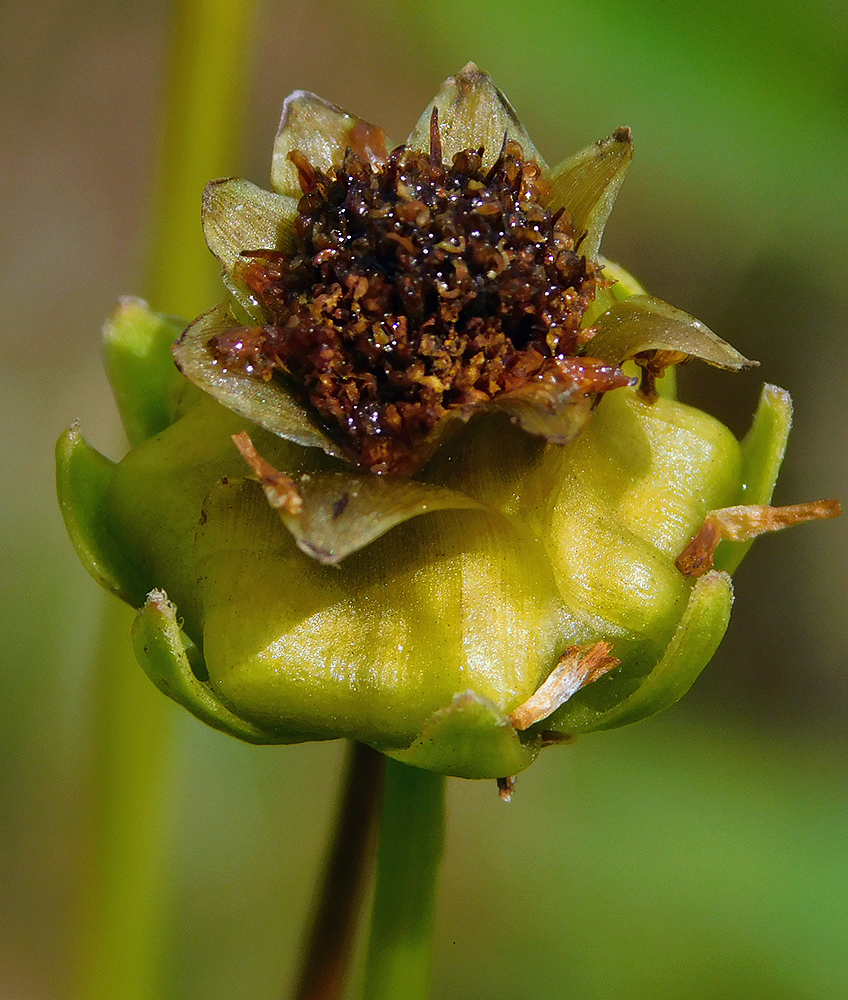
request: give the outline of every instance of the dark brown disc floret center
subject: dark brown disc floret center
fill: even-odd
[[[298,206],[295,253],[262,250],[244,254],[236,273],[258,298],[268,319],[265,326],[220,334],[210,344],[216,356],[261,378],[282,377],[302,391],[331,436],[342,445],[356,464],[375,472],[413,473],[428,456],[435,428],[451,410],[466,416],[473,408],[537,380],[575,379],[567,363],[582,347],[581,320],[602,281],[599,266],[582,255],[567,212],[545,207],[546,186],[537,163],[525,161],[519,143],[507,140],[493,166],[484,168],[483,149],[458,152],[449,167],[442,162],[438,122],[433,115],[429,153],[397,148],[379,163],[348,149],[341,167],[324,173],[293,152],[304,193]]]

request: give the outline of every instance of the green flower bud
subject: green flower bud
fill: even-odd
[[[125,300],[105,329],[109,371],[133,449],[116,464],[89,448],[75,425],[58,441],[58,492],[70,535],[89,570],[105,587],[139,609],[133,638],[140,663],[160,689],[216,729],[258,744],[349,737],[413,765],[462,776],[505,778],[525,768],[542,748],[582,733],[635,722],[676,702],[708,662],[726,630],[732,599],[730,575],[752,536],[839,509],[834,503],[768,507],[790,426],[789,395],[766,385],[750,432],[740,444],[716,419],[675,400],[669,367],[692,356],[734,371],[752,365],[697,320],[648,295],[627,272],[598,256],[603,228],[632,156],[626,128],[550,170],[489,78],[471,65],[445,84],[403,146],[392,150],[381,130],[302,91],[288,98],[274,148],[271,193],[236,178],[212,182],[204,193],[204,233],[222,268],[228,299],[189,326],[155,315],[137,300]]]

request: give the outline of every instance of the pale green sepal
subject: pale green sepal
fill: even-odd
[[[585,329],[593,326],[596,319],[618,302],[623,301],[634,295],[647,295],[646,290],[632,275],[619,265],[598,254],[597,262],[603,269],[603,277],[610,280],[612,284],[607,287],[602,287],[597,290],[593,301],[586,310],[581,321],[581,327]]]
[[[537,381],[501,394],[485,402],[476,404],[466,412],[449,411],[441,421],[432,437],[433,457],[437,466],[425,466],[424,476],[430,477],[429,468],[438,467],[440,452],[452,452],[451,442],[477,431],[481,425],[490,426],[489,421],[502,415],[527,435],[558,445],[564,445],[576,438],[591,416],[596,397],[584,392],[572,382]],[[492,470],[501,468],[505,459],[505,453],[500,453],[486,472],[487,479],[493,474]],[[463,466],[471,459],[471,452],[462,456]]]
[[[450,703],[456,692],[471,689],[507,711],[527,698],[539,683],[540,665],[554,662],[563,641],[560,603],[543,550],[530,532],[499,515],[477,510],[443,511],[402,524],[334,568],[303,556],[255,481],[219,482],[206,500],[195,545],[193,566],[203,612],[202,643],[212,689],[233,712],[266,730],[284,733],[309,731],[323,738],[345,736],[385,749],[409,747],[433,713]]]
[[[341,457],[342,452],[319,427],[308,410],[283,383],[275,379],[266,381],[235,369],[225,369],[207,346],[213,337],[238,325],[225,302],[200,316],[184,333],[173,349],[173,355],[180,370],[190,381],[216,399],[222,405],[283,438],[304,446],[320,448],[329,455]]]
[[[725,341],[718,337],[704,324],[690,315],[657,298],[646,295],[633,295],[613,305],[593,322],[594,335],[583,350],[585,354],[618,364],[644,351],[652,350],[676,352],[696,357],[714,366],[736,371],[754,366],[758,363],[749,361]]]
[[[136,446],[169,426],[175,420],[181,405],[186,383],[175,366],[170,348],[188,325],[180,319],[155,313],[142,299],[125,297],[104,325],[103,334],[105,366],[130,445]]]
[[[243,310],[252,321],[261,325],[264,321],[261,305],[253,294],[235,275],[235,265],[244,251],[279,250],[291,253],[295,249],[294,222],[297,212],[297,201],[293,198],[267,191],[248,181],[236,178],[226,178],[209,182],[203,192],[202,215],[203,232],[209,248],[222,264],[222,276],[225,284]]]
[[[738,502],[742,504],[769,504],[784,456],[792,421],[792,401],[788,392],[772,384],[764,384],[751,428],[741,444],[743,465],[742,474],[743,489]],[[736,542],[722,541],[717,549],[714,561],[716,568],[733,573],[753,542]]]
[[[156,687],[209,726],[245,741],[256,744],[276,744],[290,741],[264,731],[233,714],[216,699],[207,685],[198,679],[198,674],[206,674],[198,648],[182,633],[176,615],[176,608],[163,591],[153,590],[135,617],[132,633],[133,646],[137,660]]]
[[[384,750],[385,754],[405,764],[459,777],[478,779],[507,777],[516,774],[530,765],[538,754],[539,744],[531,742],[525,745],[505,717],[491,702],[469,690],[457,694],[449,706],[436,712],[424,726],[421,736],[409,747],[403,750]]]
[[[56,472],[58,501],[67,531],[83,564],[94,579],[110,592],[136,606],[144,599],[140,575],[136,573],[126,557],[124,547],[109,535],[103,515],[103,503],[117,466],[89,445],[80,433],[78,423],[74,423],[56,442]]]
[[[604,277],[612,279],[614,283],[610,289],[615,300],[621,301],[633,295],[648,295],[647,291],[639,281],[619,264],[598,254],[597,261],[603,268]]]
[[[635,690],[627,697],[616,699],[616,670],[581,691],[561,709],[544,721],[544,728],[568,734],[574,734],[618,727],[639,721],[671,706],[686,693],[713,656],[728,626],[733,598],[732,584],[728,573],[711,571],[695,582],[687,606],[667,647],[657,663]],[[610,708],[598,712],[598,706],[591,706],[592,696],[603,695],[604,687],[609,693]]]
[[[613,282],[609,287],[598,289],[594,300],[584,314],[581,324],[582,329],[592,327],[596,320],[614,305],[636,295],[647,296],[647,292],[638,280],[620,265],[598,254],[597,261],[603,268],[603,276]],[[657,378],[656,389],[658,394],[670,399],[676,399],[677,389],[676,366],[671,365]],[[638,378],[641,370],[633,363],[622,365],[625,374]],[[588,355],[592,354],[591,340],[583,351]]]
[[[449,77],[421,116],[407,142],[408,149],[426,152],[430,151],[430,124],[433,107],[437,107],[440,131],[443,162],[450,166],[457,152],[484,148],[483,161],[486,166],[492,165],[501,151],[505,138],[517,141],[521,146],[525,160],[534,160],[545,170],[545,163],[508,101],[495,85],[489,75],[483,72],[473,63],[468,63],[456,77]]]
[[[781,465],[783,461],[792,422],[792,399],[787,391],[774,385],[764,384],[751,428],[741,443],[743,462],[743,498],[741,502],[747,504],[766,504],[770,503]]]
[[[477,408],[478,413],[501,410],[509,415],[511,419],[527,433],[558,445],[565,445],[574,439],[589,419],[594,401],[594,397],[582,392],[572,383],[532,382],[515,390],[504,393]]]
[[[134,607],[139,607],[153,588],[165,588],[185,619],[187,632],[198,642],[202,629],[198,582],[192,559],[192,548],[205,497],[219,478],[239,478],[246,474],[245,462],[232,443],[232,435],[245,430],[245,418],[222,406],[202,392],[199,404],[165,431],[130,451],[116,466],[99,515],[102,525],[108,525],[113,537],[120,538],[120,552],[130,554],[138,568]],[[318,449],[304,449],[255,428],[254,433],[262,449],[282,467],[298,472],[314,468],[313,460],[328,461]]]
[[[453,509],[484,509],[481,503],[450,489],[399,477],[356,476],[341,472],[305,474],[294,481],[304,507],[297,515],[280,510],[280,515],[302,551],[322,563],[336,565],[347,556],[363,548],[396,526],[414,517],[430,512]]]
[[[311,166],[325,173],[341,165],[347,148],[351,148],[373,162],[386,159],[386,137],[381,129],[307,91],[297,90],[285,100],[272,154],[271,183],[275,191],[298,200],[303,195],[297,167],[288,157],[293,150],[301,153]]]
[[[597,255],[605,226],[613,207],[614,202],[632,160],[632,140],[629,128],[619,128],[610,136],[575,154],[562,162],[552,171],[547,202],[554,209],[565,207],[571,216],[575,237],[582,240],[579,244],[579,253],[591,259]]]
[[[721,423],[699,410],[661,398],[649,404],[628,388],[607,393],[581,435],[567,449],[546,448],[544,455],[545,467],[526,480],[523,499],[526,510],[540,509],[540,528],[565,606],[574,612],[610,623],[595,636],[618,642],[613,653],[625,660],[614,626],[640,645],[640,664],[629,662],[610,676],[640,680],[653,666],[670,640],[688,602],[691,587],[673,563],[700,527],[707,512],[735,502],[741,477],[740,443]],[[608,687],[604,677],[585,688],[586,701],[593,701]]]

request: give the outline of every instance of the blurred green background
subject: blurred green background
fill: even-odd
[[[257,19],[239,173],[264,185],[280,103],[289,90],[308,88],[380,124],[401,140],[444,78],[472,58],[492,74],[551,163],[626,123],[635,131],[636,156],[603,245],[658,295],[697,315],[763,367],[741,376],[692,367],[683,379],[682,396],[716,413],[742,435],[764,378],[791,390],[797,418],[776,501],[847,497],[845,372],[848,360],[848,7],[834,0],[668,4],[630,0],[534,3],[379,0],[369,3],[268,0]],[[448,847],[441,888],[434,998],[576,997],[843,1000],[848,994],[848,531],[837,521],[760,540],[737,575],[735,620],[716,659],[684,703],[649,723],[550,751],[522,778],[508,808],[489,784],[449,781]],[[117,458],[124,447],[99,356],[99,327],[118,296],[143,290],[172,7],[164,0],[34,1],[25,8],[4,0],[0,154],[0,301],[2,305],[2,664],[0,668],[0,998],[62,1000],[69,995],[91,792],[92,659],[103,601],[66,539],[53,495],[52,442],[75,417],[94,446]],[[176,752],[166,766],[168,814],[161,882],[171,913],[163,962],[167,997],[204,1000],[279,997],[293,975],[301,930],[331,813],[341,747],[250,748],[209,730],[172,708]]]

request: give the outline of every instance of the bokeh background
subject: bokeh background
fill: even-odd
[[[797,415],[777,502],[848,496],[846,457],[848,330],[848,9],[840,0],[667,3],[651,1],[385,0],[267,0],[255,26],[238,173],[263,184],[282,97],[295,88],[311,89],[404,137],[442,79],[472,58],[494,76],[551,162],[627,123],[635,131],[636,157],[608,228],[604,248],[657,294],[695,314],[763,367],[742,376],[691,368],[681,393],[744,433],[764,378],[791,390]],[[448,845],[440,896],[434,998],[580,997],[643,1000],[655,997],[842,1000],[848,995],[848,532],[835,521],[762,539],[737,573],[735,617],[721,651],[683,704],[645,724],[551,751],[520,779],[513,803],[504,807],[489,784],[449,781]],[[0,699],[0,999],[63,1000],[71,994],[91,784],[92,663],[104,601],[66,539],[53,495],[52,442],[75,417],[92,443],[114,458],[124,446],[99,357],[99,327],[119,295],[143,291],[173,8],[166,0],[34,0],[25,7],[3,0],[0,155],[0,302],[2,306],[2,563]],[[341,760],[338,745],[251,749],[173,711],[174,754],[164,766],[168,803],[161,881],[170,919],[162,957],[163,997],[185,1000],[284,997],[326,834]]]

